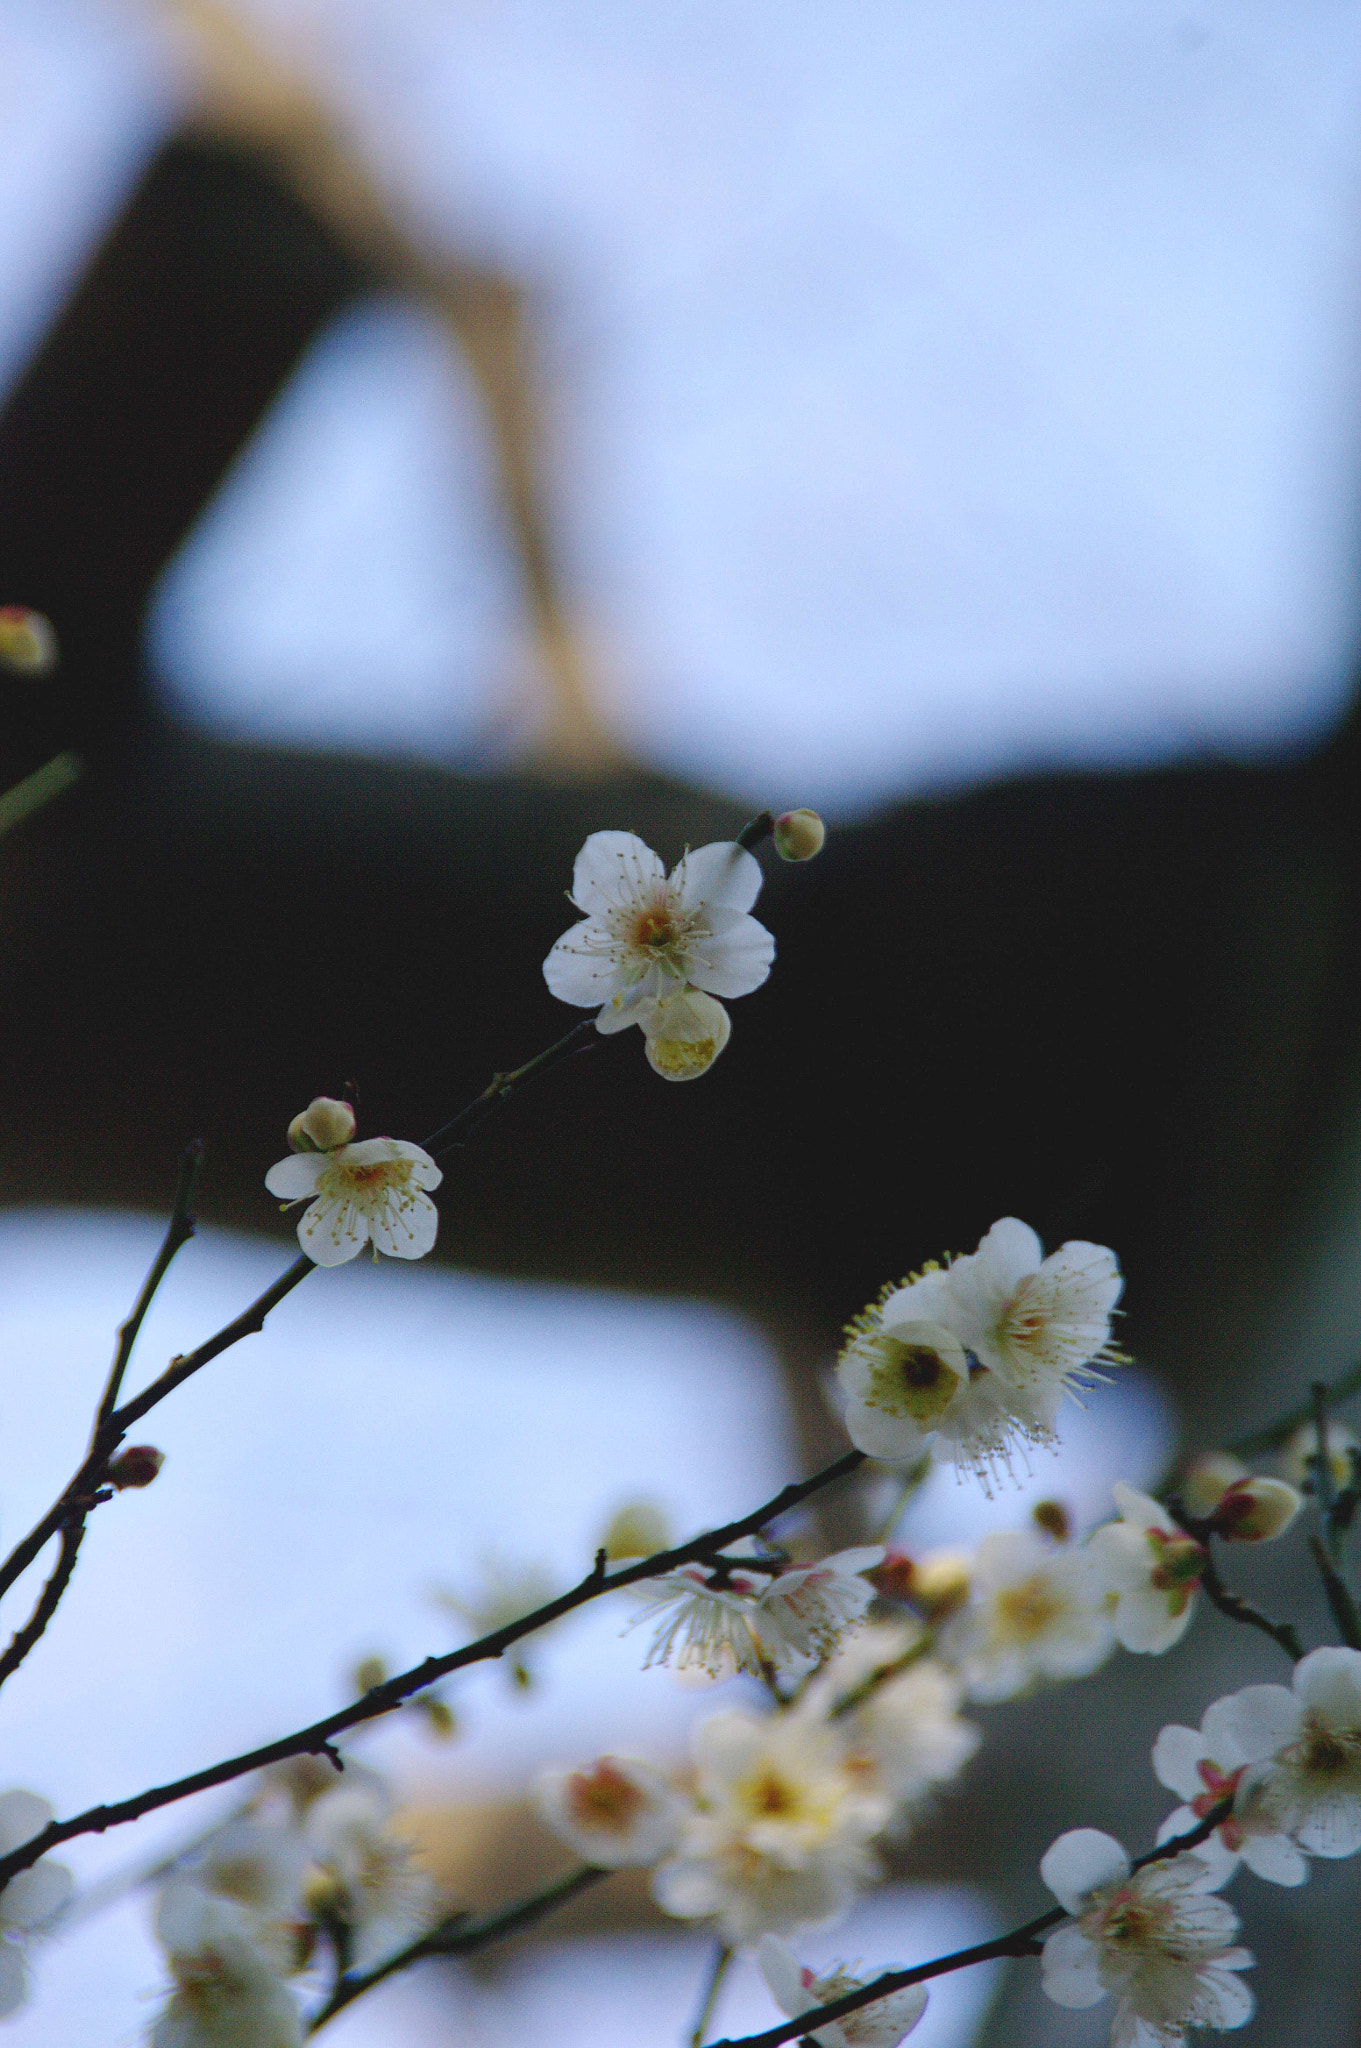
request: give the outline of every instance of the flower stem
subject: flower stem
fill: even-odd
[[[74,784],[84,774],[84,763],[78,755],[63,751],[0,795],[0,835],[5,834]]]
[[[725,1979],[734,1957],[734,1949],[720,1942],[715,1949],[698,2012],[688,2036],[688,2048],[703,2048],[704,2037],[710,2025]]]

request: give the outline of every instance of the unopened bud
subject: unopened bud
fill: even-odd
[[[1285,1478],[1298,1487],[1313,1487],[1316,1482],[1313,1464],[1318,1458],[1318,1435],[1314,1424],[1310,1422],[1301,1426],[1283,1447],[1281,1461]],[[1330,1419],[1327,1428],[1328,1458],[1334,1488],[1339,1491],[1352,1484],[1353,1474],[1352,1452],[1359,1448],[1357,1437],[1347,1428]]]
[[[389,1675],[384,1660],[376,1656],[369,1656],[360,1661],[352,1673],[352,1683],[355,1691],[359,1696],[368,1693],[385,1684]]]
[[[29,675],[42,675],[51,671],[57,663],[59,650],[55,632],[46,617],[40,613],[19,605],[0,606],[0,663],[12,670]]]
[[[772,833],[778,854],[788,862],[802,862],[815,857],[824,847],[826,836],[825,824],[817,812],[807,808],[800,808],[781,814],[775,821]]]
[[[288,1127],[288,1143],[294,1152],[330,1151],[352,1142],[356,1129],[356,1121],[353,1109],[347,1101],[318,1096],[307,1109],[294,1118]]]
[[[1203,1454],[1192,1461],[1179,1490],[1182,1501],[1189,1515],[1197,1519],[1208,1518],[1213,1514],[1227,1490],[1236,1483],[1249,1477],[1249,1468],[1230,1453],[1217,1451]]]
[[[1204,1546],[1192,1538],[1182,1535],[1170,1536],[1160,1530],[1151,1530],[1147,1533],[1156,1553],[1156,1562],[1150,1575],[1152,1586],[1165,1591],[1185,1586],[1190,1587],[1198,1583],[1204,1569],[1207,1553]]]
[[[165,1454],[150,1445],[131,1446],[110,1462],[104,1476],[106,1482],[118,1490],[147,1487],[155,1480],[165,1461]]]
[[[332,1926],[345,1923],[348,1917],[350,1901],[345,1885],[337,1874],[327,1869],[319,1868],[307,1879],[303,1889],[303,1903],[309,1914],[318,1921]]]
[[[915,1597],[917,1573],[912,1559],[904,1553],[888,1552],[879,1566],[867,1571],[864,1575],[880,1597],[896,1603],[906,1603]]]
[[[1273,1540],[1283,1534],[1301,1510],[1303,1503],[1300,1494],[1286,1482],[1264,1477],[1248,1477],[1227,1488],[1210,1519],[1210,1524],[1216,1534],[1227,1540],[1256,1542]]]
[[[972,1557],[967,1551],[939,1550],[928,1553],[914,1564],[912,1590],[913,1603],[933,1622],[942,1619],[966,1603],[971,1589]]]
[[[1032,1518],[1038,1527],[1059,1543],[1067,1542],[1071,1533],[1071,1519],[1066,1508],[1059,1501],[1046,1499],[1035,1504],[1031,1510]]]
[[[706,993],[688,987],[678,993],[659,1000],[643,1020],[646,1056],[654,1071],[669,1081],[688,1081],[705,1073],[727,1044],[732,1027],[723,1005]]]
[[[671,1541],[671,1531],[666,1517],[659,1506],[650,1501],[640,1500],[626,1503],[617,1510],[606,1526],[602,1539],[607,1561],[614,1562],[627,1558],[648,1557],[667,1549]]]

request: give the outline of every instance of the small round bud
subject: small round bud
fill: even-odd
[[[731,1032],[730,1020],[721,1002],[703,992],[687,987],[678,993],[657,1001],[643,1021],[646,1055],[654,1071],[669,1081],[688,1081],[705,1073],[725,1047]]]
[[[118,1490],[147,1487],[155,1480],[165,1461],[165,1455],[157,1448],[147,1445],[131,1446],[110,1462],[104,1476],[106,1482]]]
[[[1032,1518],[1038,1527],[1059,1543],[1067,1542],[1071,1533],[1071,1519],[1067,1510],[1059,1501],[1045,1499],[1035,1504],[1031,1510]]]
[[[389,1675],[384,1660],[376,1656],[370,1656],[363,1659],[355,1668],[352,1675],[352,1684],[357,1695],[364,1695],[384,1685]]]
[[[48,673],[56,666],[59,651],[55,632],[46,617],[40,613],[19,605],[0,606],[0,664],[19,673],[36,676]]]
[[[774,842],[780,857],[789,862],[803,862],[816,856],[825,845],[826,827],[819,814],[809,808],[799,808],[782,814],[775,820],[773,831]]]
[[[972,1559],[968,1552],[953,1550],[931,1551],[915,1562],[912,1581],[912,1596],[915,1606],[932,1621],[944,1619],[967,1601],[971,1589]]]
[[[1296,1486],[1312,1490],[1316,1482],[1313,1464],[1318,1456],[1318,1438],[1315,1425],[1309,1421],[1299,1428],[1281,1450],[1281,1463],[1285,1478]],[[1357,1437],[1346,1427],[1330,1419],[1327,1431],[1329,1462],[1334,1489],[1340,1490],[1350,1485],[1353,1477],[1352,1452],[1359,1448]]]
[[[603,1533],[602,1544],[608,1562],[616,1562],[623,1559],[649,1557],[668,1548],[671,1541],[671,1532],[666,1516],[656,1503],[645,1500],[626,1502],[612,1516]]]
[[[1214,1533],[1227,1540],[1256,1542],[1276,1540],[1293,1522],[1303,1506],[1301,1495],[1286,1482],[1265,1477],[1248,1477],[1227,1487],[1209,1521]]]
[[[863,1574],[880,1597],[893,1603],[904,1604],[914,1599],[916,1591],[917,1572],[912,1559],[904,1553],[889,1551],[880,1564]]]
[[[1212,1515],[1229,1487],[1250,1476],[1248,1467],[1228,1452],[1210,1452],[1197,1457],[1189,1466],[1180,1489],[1181,1498],[1189,1514],[1199,1520]]]
[[[324,1097],[314,1099],[307,1109],[294,1118],[288,1128],[288,1142],[293,1152],[331,1151],[352,1141],[355,1135],[356,1119],[351,1105],[345,1101]]]

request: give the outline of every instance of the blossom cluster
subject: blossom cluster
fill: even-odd
[[[154,1927],[174,1986],[151,2030],[151,2048],[300,2048],[305,2029],[297,1990],[306,1986],[313,1966],[328,1957],[332,1976],[365,1972],[417,1938],[435,1918],[435,1889],[392,1824],[390,1797],[376,1776],[350,1765],[339,1782],[331,1764],[308,1761],[268,1776],[250,1811],[214,1832],[177,1865],[159,1892]]]

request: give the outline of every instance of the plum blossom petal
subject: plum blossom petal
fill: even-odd
[[[1037,1432],[1052,1433],[1062,1395],[1102,1377],[1098,1367],[1122,1362],[1110,1341],[1111,1318],[1124,1285],[1115,1256],[1107,1247],[1071,1240],[1045,1259],[1036,1232],[1016,1218],[1003,1218],[993,1225],[974,1253],[953,1261],[944,1273],[949,1306],[942,1316],[975,1358],[1006,1381],[1021,1401]]]
[[[1109,1995],[1100,1975],[1098,1950],[1078,1926],[1069,1924],[1056,1930],[1045,1942],[1042,1961],[1042,1979],[1044,1992],[1053,2002],[1070,2009],[1081,2009],[1099,2003]]]
[[[1205,1556],[1204,1547],[1182,1533],[1158,1502],[1121,1481],[1112,1489],[1121,1518],[1095,1530],[1085,1545],[1115,1602],[1113,1619],[1117,1638],[1127,1650],[1159,1655],[1177,1641],[1189,1625]]]
[[[1121,1883],[1130,1873],[1130,1861],[1121,1844],[1101,1831],[1085,1828],[1069,1831],[1055,1840],[1041,1861],[1040,1872],[1043,1881],[1070,1915],[1079,1915],[1084,1911],[1090,1895],[1102,1888]]]
[[[982,1704],[1012,1697],[1039,1679],[1069,1679],[1093,1673],[1112,1652],[1114,1636],[1099,1575],[1083,1549],[1054,1548],[1035,1531],[998,1532],[985,1538],[975,1552],[968,1604],[953,1614],[940,1635],[939,1650],[943,1660],[957,1670],[968,1698]]]
[[[1240,1779],[1234,1813],[1252,1831],[1285,1833],[1308,1854],[1334,1858],[1348,1857],[1361,1848],[1361,1651],[1327,1646],[1309,1654],[1296,1665],[1292,1681],[1294,1724],[1284,1701],[1260,1698],[1244,1702],[1238,1721],[1260,1744],[1272,1728],[1290,1730],[1286,1740],[1271,1754],[1250,1764]],[[1248,1688],[1249,1693],[1280,1693],[1285,1688]]]

